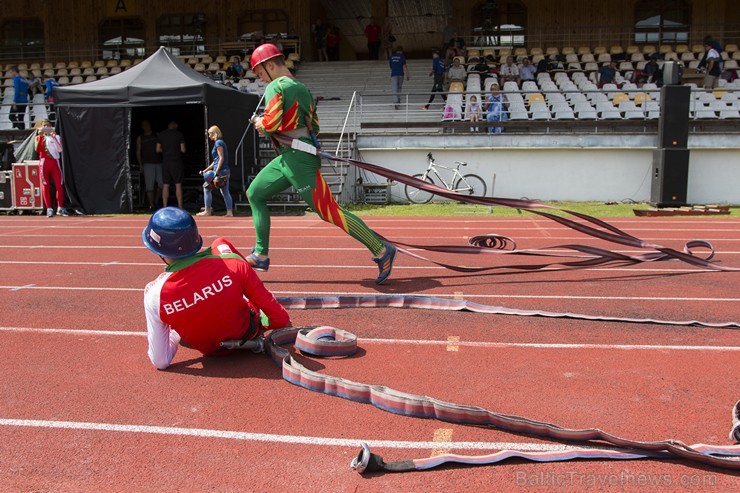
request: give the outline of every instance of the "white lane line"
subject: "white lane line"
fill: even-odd
[[[125,267],[130,266],[163,266],[162,262],[125,262],[113,261],[105,263],[97,262],[72,262],[50,261],[20,261],[0,260],[0,264],[15,265],[37,265],[70,266],[76,265],[83,266],[108,266],[113,265]],[[656,268],[644,267],[634,268],[622,267],[602,268],[592,267],[587,271],[620,272],[689,273],[711,273],[715,274],[719,272],[707,269],[691,268]],[[278,264],[272,264],[272,268],[301,269],[367,269],[376,270],[378,267],[367,265],[344,265]],[[432,265],[423,265],[421,266],[393,266],[398,270],[428,270],[447,271],[444,267]],[[581,272],[581,270],[575,270],[562,267],[544,267],[540,271]],[[509,269],[516,272],[516,269]]]
[[[440,442],[426,441],[402,441],[355,439],[303,436],[284,435],[212,429],[120,424],[107,423],[0,418],[0,426],[41,428],[131,433],[144,434],[184,436],[276,443],[281,443],[320,446],[353,447],[360,448],[363,442],[372,447],[402,449],[436,449]],[[558,444],[503,442],[447,442],[446,446],[451,449],[478,450],[516,450],[539,451],[565,451],[583,447],[576,447]]]
[[[10,289],[10,291],[19,291],[25,289],[33,288],[37,285],[33,284],[28,284],[21,286],[17,286]]]
[[[739,302],[740,298],[712,298],[690,297],[646,297],[624,296],[581,296],[573,295],[569,296],[545,295],[484,294],[467,294],[466,299],[476,298],[481,299],[544,299],[567,300],[586,300],[609,301],[615,300],[638,301],[685,301],[708,302]],[[21,288],[30,290],[81,291],[106,291],[143,292],[145,288],[125,288],[91,287],[51,286],[44,286],[28,285]],[[285,291],[272,290],[271,292],[276,295],[311,296],[343,296],[347,295],[368,296],[378,295],[378,291],[350,292],[319,292]],[[438,293],[440,294],[430,294],[429,296],[441,298],[454,298],[454,294]],[[16,290],[19,286],[0,285],[0,289]],[[425,295],[415,295],[421,297]]]
[[[545,349],[589,349],[612,350],[653,350],[720,351],[740,351],[740,346],[709,346],[693,345],[689,346],[675,345],[584,344],[567,343],[530,343],[496,342],[454,341],[454,345],[477,348],[522,348]],[[0,327],[0,332],[16,332],[47,333],[70,335],[113,336],[146,337],[146,331],[126,331],[50,328],[14,327]],[[376,344],[383,345],[387,344],[421,346],[446,346],[450,345],[450,340],[420,340],[373,338],[357,338],[360,343],[372,345]]]

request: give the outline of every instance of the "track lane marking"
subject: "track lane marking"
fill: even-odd
[[[740,351],[740,346],[662,345],[616,344],[588,344],[566,343],[520,343],[510,342],[456,341],[454,345],[477,348],[523,348],[546,349],[576,349],[631,350],[660,350],[733,352]],[[73,329],[66,328],[44,328],[0,326],[0,332],[18,332],[45,333],[71,335],[111,336],[124,336],[147,337],[146,331]],[[440,346],[446,346],[450,345],[450,340],[422,340],[375,338],[358,338],[358,342],[369,344],[387,345]]]
[[[428,441],[407,441],[356,439],[285,435],[199,428],[193,428],[111,423],[26,419],[0,418],[0,426],[114,432],[144,434],[184,436],[276,443],[345,447],[360,447],[364,442],[371,447],[402,449],[436,449],[440,442]],[[515,442],[449,442],[445,444],[451,449],[476,450],[516,450],[539,451],[563,451],[586,448],[599,449],[610,449],[606,447],[571,446],[547,443]]]

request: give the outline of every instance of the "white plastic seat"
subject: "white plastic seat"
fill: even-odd
[[[719,118],[722,119],[736,118],[740,118],[740,111],[737,109],[727,109],[720,112]]]
[[[529,120],[529,116],[526,110],[527,109],[510,109],[509,119],[513,121],[516,120]]]
[[[600,119],[604,120],[617,119],[622,119],[622,117],[620,113],[617,109],[612,108],[612,109],[601,112],[601,114]]]
[[[596,120],[597,118],[597,114],[595,110],[593,109],[587,110],[589,109],[585,110],[584,110],[577,112],[577,115],[578,119],[583,120]]]
[[[708,109],[701,109],[696,111],[694,117],[697,119],[715,119],[717,118],[717,114],[713,111]]]

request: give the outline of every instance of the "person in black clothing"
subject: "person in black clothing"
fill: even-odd
[[[169,187],[173,182],[175,185],[175,192],[179,208],[183,209],[183,192],[182,185],[184,177],[184,165],[182,156],[186,151],[186,147],[184,135],[179,131],[177,122],[171,120],[167,129],[159,133],[159,141],[157,144],[157,152],[162,153],[162,165],[163,181],[162,198],[164,207],[168,206],[169,192]]]
[[[136,157],[144,177],[147,201],[150,211],[154,209],[155,205],[155,189],[158,190],[163,187],[163,181],[161,157],[157,152],[158,136],[151,129],[151,123],[147,120],[142,120],[141,124],[142,134],[137,137],[136,144]]]

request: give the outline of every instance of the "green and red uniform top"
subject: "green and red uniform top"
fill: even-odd
[[[266,106],[262,122],[265,132],[268,136],[276,132],[280,133],[307,127],[307,120],[311,122],[312,131],[318,136],[319,130],[319,124],[313,98],[310,92],[303,83],[291,77],[282,76],[269,83],[265,90],[265,96]]]

